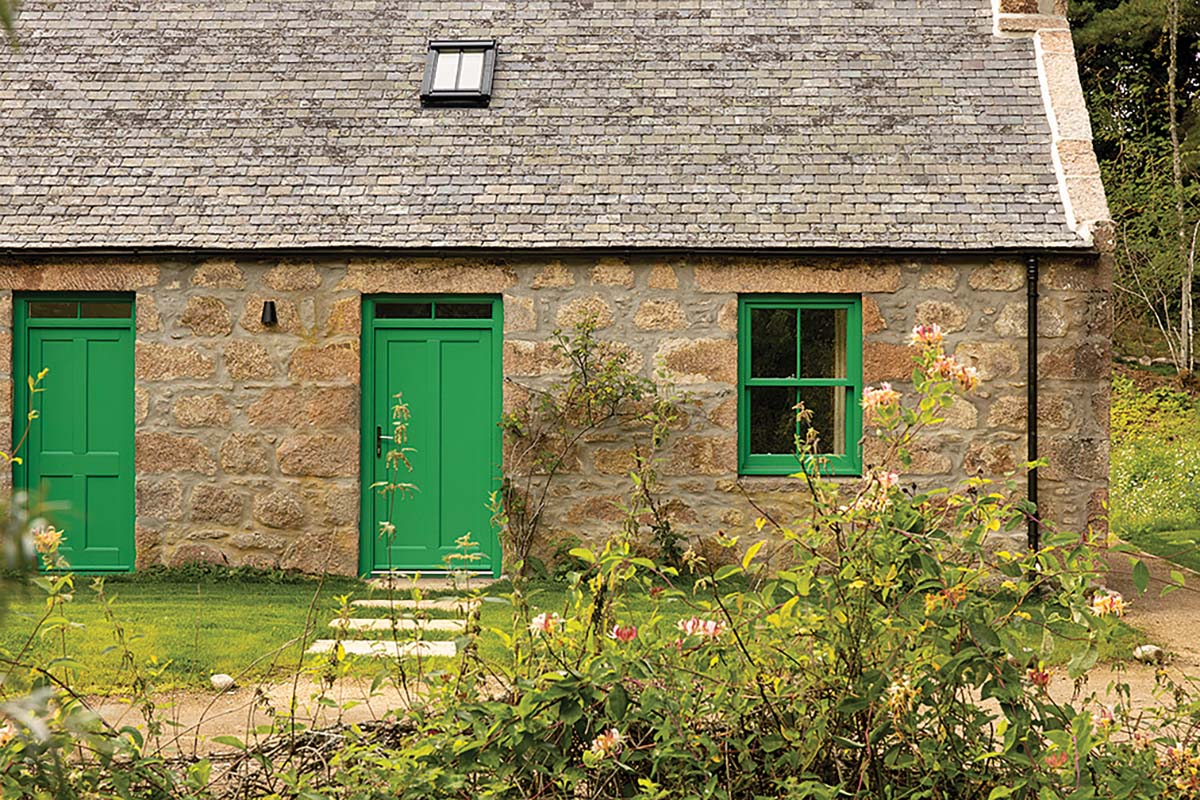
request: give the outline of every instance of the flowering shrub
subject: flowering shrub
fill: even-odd
[[[599,551],[576,547],[570,554],[578,565],[562,610],[534,612],[519,575],[511,592],[512,626],[481,632],[471,622],[453,665],[400,676],[423,684],[381,737],[355,725],[338,732],[344,744],[314,772],[298,769],[295,748],[248,753],[247,762],[270,779],[272,798],[727,798],[963,798],[1200,798],[1200,738],[1196,706],[1182,687],[1165,684],[1176,703],[1142,720],[1126,704],[1059,703],[1049,693],[1055,670],[1077,679],[1090,668],[1127,605],[1123,597],[1097,587],[1090,535],[1045,528],[1041,550],[1031,554],[1011,539],[1034,510],[1015,500],[1016,487],[974,477],[955,487],[917,493],[901,480],[915,438],[937,425],[944,409],[978,385],[978,376],[944,351],[940,330],[933,326],[913,331],[918,350],[912,398],[885,384],[863,393],[868,423],[884,443],[885,459],[854,485],[824,480],[812,439],[798,440],[797,488],[810,494],[811,514],[787,526],[759,520],[745,543],[727,538],[734,563],[718,567],[692,556],[699,581],[682,582],[675,568],[639,555],[634,528],[623,525]],[[208,761],[188,765],[145,757],[137,732],[105,730],[65,694],[44,690],[28,699],[41,708],[0,707],[0,790],[12,797],[212,797]],[[506,647],[502,658],[482,657],[479,636],[496,636]],[[1047,665],[1065,638],[1072,643],[1070,663]],[[39,540],[51,556],[61,540],[46,530]],[[47,583],[52,602],[71,585]]]
[[[789,797],[1002,798],[1177,796],[1196,739],[1186,712],[1145,729],[1133,725],[1130,709],[1063,705],[1047,694],[1054,671],[1044,664],[1064,636],[1075,644],[1065,674],[1077,679],[1096,662],[1098,641],[1110,634],[1126,604],[1121,596],[1097,590],[1090,535],[1045,528],[1042,549],[1032,554],[1013,541],[1032,509],[1012,500],[1017,488],[974,477],[951,490],[907,492],[899,479],[913,442],[958,396],[976,389],[979,376],[944,351],[941,332],[931,325],[913,331],[918,350],[912,401],[885,384],[864,392],[865,413],[898,470],[878,467],[855,486],[823,480],[810,440],[796,442],[806,468],[795,476],[811,497],[811,516],[773,531],[760,519],[738,563],[707,570],[695,585],[681,584],[675,570],[638,555],[627,534],[617,533],[598,553],[579,547],[571,553],[581,564],[563,613],[530,614],[520,581],[514,590],[512,630],[494,631],[508,646],[509,657],[496,664],[465,656],[429,702],[402,715],[414,731],[409,746],[386,752],[366,742],[348,748],[338,762],[327,794],[352,797],[727,798]]]

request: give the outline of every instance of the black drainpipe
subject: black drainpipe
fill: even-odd
[[[1037,434],[1038,408],[1038,309],[1039,264],[1037,256],[1030,254],[1026,256],[1027,302],[1027,460],[1031,462],[1038,460],[1038,438]],[[1036,510],[1038,499],[1038,479],[1037,468],[1028,471],[1028,500],[1035,510],[1028,518],[1027,540],[1029,548],[1035,551],[1039,549],[1040,533]]]

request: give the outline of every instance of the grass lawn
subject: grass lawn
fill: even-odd
[[[159,689],[207,687],[211,673],[230,673],[244,685],[264,679],[292,674],[300,660],[300,637],[313,607],[309,640],[333,636],[329,623],[336,615],[342,596],[351,595],[354,599],[387,597],[356,580],[340,579],[278,583],[249,579],[108,579],[105,592],[115,599],[115,615],[124,628],[140,664],[153,657],[169,664],[157,683]],[[67,653],[84,667],[72,682],[77,690],[89,693],[121,692],[131,678],[121,667],[119,653],[108,650],[114,645],[113,630],[87,578],[79,578],[74,601],[66,605],[66,616],[76,625],[67,632]],[[0,621],[0,649],[17,652],[29,641],[31,650],[26,660],[44,664],[62,653],[58,634],[30,637],[30,632],[45,611],[44,597],[34,588],[9,599],[8,610]],[[484,602],[481,621],[485,632],[480,644],[483,656],[502,657],[504,646],[499,637],[486,632],[489,627],[511,630],[511,607],[503,602]],[[565,612],[566,592],[559,584],[542,583],[531,586],[528,595],[532,609]],[[1101,644],[1100,660],[1107,661],[1126,656],[1132,647],[1145,641],[1137,630],[1123,625],[1116,639]],[[644,605],[634,601],[624,612],[639,624],[650,615],[651,602],[647,599]],[[368,675],[377,673],[379,663],[369,659],[352,659],[351,671]],[[1064,639],[1051,660],[1064,664],[1071,656],[1072,644]],[[500,583],[488,590],[493,594],[505,593],[508,584]],[[680,617],[690,613],[680,600]],[[306,664],[324,657],[308,656]]]
[[[170,664],[156,684],[161,689],[207,687],[212,673],[230,673],[243,684],[266,678],[291,674],[299,663],[301,638],[312,607],[311,627],[306,640],[335,636],[328,623],[336,617],[343,595],[354,599],[387,598],[387,593],[374,591],[360,581],[341,578],[278,583],[248,579],[156,580],[108,578],[104,592],[115,600],[114,611],[140,664],[153,657]],[[129,674],[122,671],[119,652],[110,650],[115,643],[112,625],[105,618],[90,578],[78,577],[73,601],[65,605],[64,613],[74,626],[66,633],[67,653],[85,668],[72,685],[89,694],[116,691],[129,684]],[[63,654],[60,634],[29,636],[46,612],[45,595],[31,587],[10,598],[0,622],[0,649],[15,654],[30,643],[25,661],[43,664]],[[530,604],[538,609],[563,611],[565,590],[549,583],[530,592]],[[503,602],[484,603],[481,625],[506,629],[511,625],[511,608]],[[485,655],[499,655],[502,645],[497,636],[485,636],[481,644]],[[369,659],[360,660],[364,675],[375,671]],[[409,591],[398,591],[396,597],[409,597]],[[321,656],[308,656],[305,663],[312,663]],[[502,583],[494,591],[507,589]],[[365,611],[354,616],[371,616]]]
[[[1181,530],[1147,531],[1126,534],[1122,537],[1146,552],[1166,559],[1196,572],[1200,572],[1200,527]]]

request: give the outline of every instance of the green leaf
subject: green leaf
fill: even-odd
[[[594,564],[596,560],[595,556],[590,549],[584,548],[573,548],[568,551],[569,555],[590,564]]]
[[[1135,586],[1140,593],[1145,593],[1148,589],[1150,578],[1149,569],[1143,560],[1139,559],[1134,562],[1132,570],[1132,580]]]
[[[750,563],[757,554],[762,548],[766,542],[766,539],[757,542],[749,547],[742,560],[742,565],[743,569],[748,568]]]
[[[616,683],[608,694],[607,701],[608,713],[615,720],[623,720],[626,714],[628,706],[628,694],[621,683]]]
[[[997,800],[1011,796],[1013,793],[1013,789],[1003,786],[997,786],[988,794],[988,800]]]
[[[247,749],[245,744],[242,740],[235,736],[229,735],[215,736],[211,740],[212,742],[237,748],[243,750]]]
[[[721,581],[734,575],[739,574],[743,571],[741,568],[736,565],[725,565],[719,568],[718,568],[714,575],[714,579],[717,581]]]

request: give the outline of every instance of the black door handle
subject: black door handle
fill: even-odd
[[[382,456],[382,441],[385,440],[394,441],[394,437],[383,435],[381,426],[377,426],[376,431],[376,457],[378,458]]]

